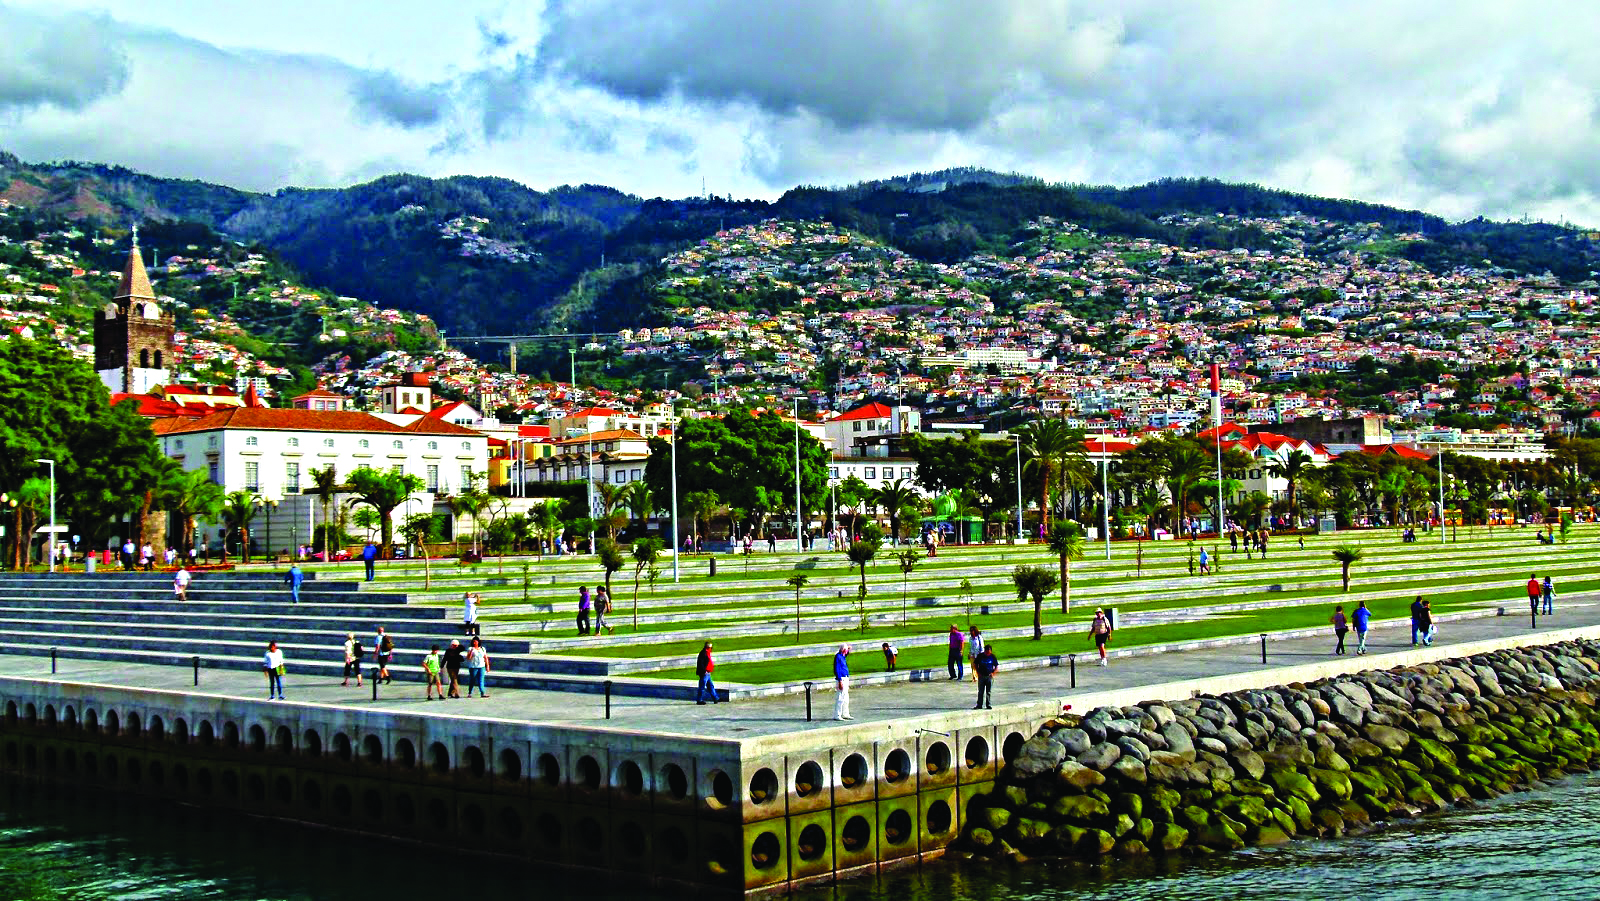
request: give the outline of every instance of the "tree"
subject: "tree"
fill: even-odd
[[[915,568],[921,557],[914,548],[907,548],[894,555],[902,575],[902,624],[904,625],[907,619],[906,608],[909,575]]]
[[[331,517],[330,509],[338,487],[336,466],[331,462],[323,467],[310,469],[308,474],[314,487],[305,492],[318,497],[322,511],[323,526],[329,525]],[[324,561],[332,561],[333,555],[330,544],[332,536],[328,528],[322,530]]]
[[[539,552],[541,560],[547,543],[552,546],[558,540],[562,525],[561,510],[564,501],[552,498],[545,501],[534,509],[532,521],[534,530],[540,541]]]
[[[860,478],[852,474],[838,484],[836,491],[837,503],[850,511],[850,525],[848,531],[853,537],[857,532],[856,520],[871,501],[875,493],[874,489]]]
[[[32,544],[31,537],[36,531],[38,518],[48,510],[50,487],[48,479],[31,476],[15,491],[9,494],[17,503],[14,513],[15,540],[12,547],[13,555],[12,568],[26,572],[32,559]]]
[[[607,538],[597,541],[597,554],[604,573],[606,592],[607,596],[611,597],[611,585],[613,574],[623,568],[625,562],[623,554],[617,543]]]
[[[709,535],[711,515],[720,507],[720,500],[715,490],[692,491],[682,497],[683,508],[690,514],[693,544],[697,551],[700,545],[698,536],[699,530],[698,525],[703,520],[706,525],[706,530]]]
[[[618,527],[626,524],[626,517],[615,512],[626,503],[629,495],[628,485],[605,482],[600,482],[595,485],[602,512],[601,521],[606,531],[606,537],[615,540]]]
[[[235,491],[227,494],[223,503],[222,516],[226,529],[223,540],[222,559],[226,563],[227,547],[227,537],[235,532],[240,533],[242,562],[247,565],[249,561],[249,526],[257,511],[251,494],[244,491]]]
[[[1071,562],[1082,559],[1085,553],[1085,535],[1082,529],[1077,523],[1068,521],[1053,524],[1048,534],[1048,548],[1058,556],[1062,599],[1061,612],[1066,615],[1070,610],[1070,588]]]
[[[1039,498],[1041,522],[1047,526],[1050,520],[1052,488],[1073,460],[1083,456],[1085,449],[1083,431],[1067,425],[1065,419],[1040,419],[1028,423],[1016,431],[1021,441],[1025,468],[1035,473],[1039,480]]]
[[[423,480],[417,476],[391,470],[380,471],[364,467],[351,472],[349,479],[349,487],[355,503],[372,508],[378,516],[382,553],[385,559],[392,557],[392,513],[410,497],[425,487]]]
[[[796,643],[800,643],[801,625],[801,593],[803,589],[809,582],[809,576],[797,571],[785,580],[795,591],[796,603]]]
[[[653,537],[642,537],[633,542],[631,548],[634,564],[633,625],[635,632],[638,628],[638,619],[637,606],[640,580],[644,570],[656,566],[662,546],[660,539]]]
[[[185,552],[194,546],[195,518],[201,518],[211,522],[219,518],[224,502],[224,493],[221,487],[210,480],[206,472],[202,470],[193,470],[184,473],[179,482],[178,489],[169,504],[169,510],[179,518],[180,544]]]
[[[654,495],[647,482],[641,480],[629,483],[629,489],[625,503],[634,516],[638,518],[640,534],[644,533],[648,527],[647,519],[656,512]]]
[[[1261,524],[1261,517],[1268,512],[1271,506],[1271,498],[1262,491],[1254,491],[1235,502],[1234,509],[1240,520],[1253,528],[1259,528]]]
[[[400,527],[400,533],[409,545],[415,545],[421,549],[425,581],[425,588],[431,587],[431,576],[428,559],[427,543],[437,538],[439,531],[438,518],[430,512],[418,512],[406,516]]]
[[[1042,607],[1043,597],[1057,587],[1058,581],[1057,575],[1044,567],[1019,565],[1013,569],[1012,578],[1020,600],[1025,602],[1031,598],[1034,606],[1034,640],[1042,640]]]
[[[1365,553],[1359,548],[1344,543],[1335,547],[1331,552],[1332,558],[1341,565],[1342,592],[1348,593],[1350,584],[1350,569],[1351,565],[1361,560]]]
[[[912,505],[918,500],[918,496],[912,485],[903,479],[897,479],[875,491],[873,495],[873,503],[888,511],[891,538],[895,543],[899,542],[901,533],[900,526],[904,508]]]
[[[1293,449],[1279,461],[1271,464],[1267,468],[1272,475],[1287,480],[1287,497],[1291,519],[1297,527],[1299,523],[1299,513],[1297,489],[1299,481],[1314,462],[1312,455],[1300,449]]]
[[[876,556],[880,548],[878,542],[867,540],[853,542],[846,548],[846,555],[851,564],[858,568],[860,576],[858,595],[858,608],[862,610],[863,621],[862,626],[865,631],[865,616],[864,609],[867,592],[866,575],[866,567]]]

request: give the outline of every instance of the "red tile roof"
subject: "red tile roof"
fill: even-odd
[[[873,402],[851,410],[837,417],[832,421],[837,422],[870,419],[889,418],[893,417],[893,409],[881,403]]]
[[[241,429],[340,432],[402,433],[405,429],[367,413],[352,411],[324,411],[293,409],[277,409],[258,407],[234,407],[190,421],[163,423],[156,423],[158,433],[171,433],[234,428]]]

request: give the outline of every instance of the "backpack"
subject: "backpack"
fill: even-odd
[[[379,650],[383,653],[391,653],[394,648],[394,644],[391,638],[386,635],[381,644]]]

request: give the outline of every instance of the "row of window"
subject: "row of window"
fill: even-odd
[[[873,466],[864,466],[862,470],[862,479],[874,479],[879,478],[878,471],[879,467]],[[894,466],[882,466],[882,478],[887,481],[891,481],[896,478]],[[899,478],[914,479],[914,467],[900,467]],[[841,477],[840,467],[830,467],[830,478],[838,481]]]
[[[299,462],[287,461],[285,465],[282,490],[285,495],[294,494],[301,492],[301,471]],[[245,461],[244,466],[244,490],[253,492],[261,490],[260,465],[259,461]],[[440,473],[438,464],[427,464],[423,476],[427,492],[436,493],[440,490]],[[461,486],[469,486],[472,482],[473,468],[463,464],[460,468]],[[212,460],[209,464],[209,477],[214,482],[219,482],[219,464]],[[397,473],[404,473],[404,466],[399,463],[390,468]]]
[[[259,446],[258,436],[246,436],[245,445],[249,447]],[[299,438],[292,437],[287,440],[287,447],[298,448],[300,445]],[[434,451],[439,450],[438,441],[429,440],[426,445],[427,450]],[[359,439],[358,444],[359,449],[370,449],[370,439]],[[404,440],[394,440],[391,447],[396,450],[404,450]],[[323,447],[334,447],[336,441],[332,438],[324,438]],[[471,450],[471,441],[462,441],[462,450]],[[216,437],[211,437],[209,446],[214,448],[216,444]],[[176,445],[177,449],[182,449],[182,442],[180,438]]]

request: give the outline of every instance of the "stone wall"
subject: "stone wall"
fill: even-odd
[[[1600,714],[1594,699],[1600,688],[1600,642],[1581,639],[1545,646],[1495,651],[1458,659],[1176,701],[1096,708],[1081,716],[1062,716],[1045,723],[998,776],[996,791],[975,800],[964,816],[959,854],[990,857],[1046,856],[1092,858],[1160,853],[1204,853],[1284,842],[1295,836],[1335,836],[1370,828],[1373,824],[1497,796],[1600,763]]]

